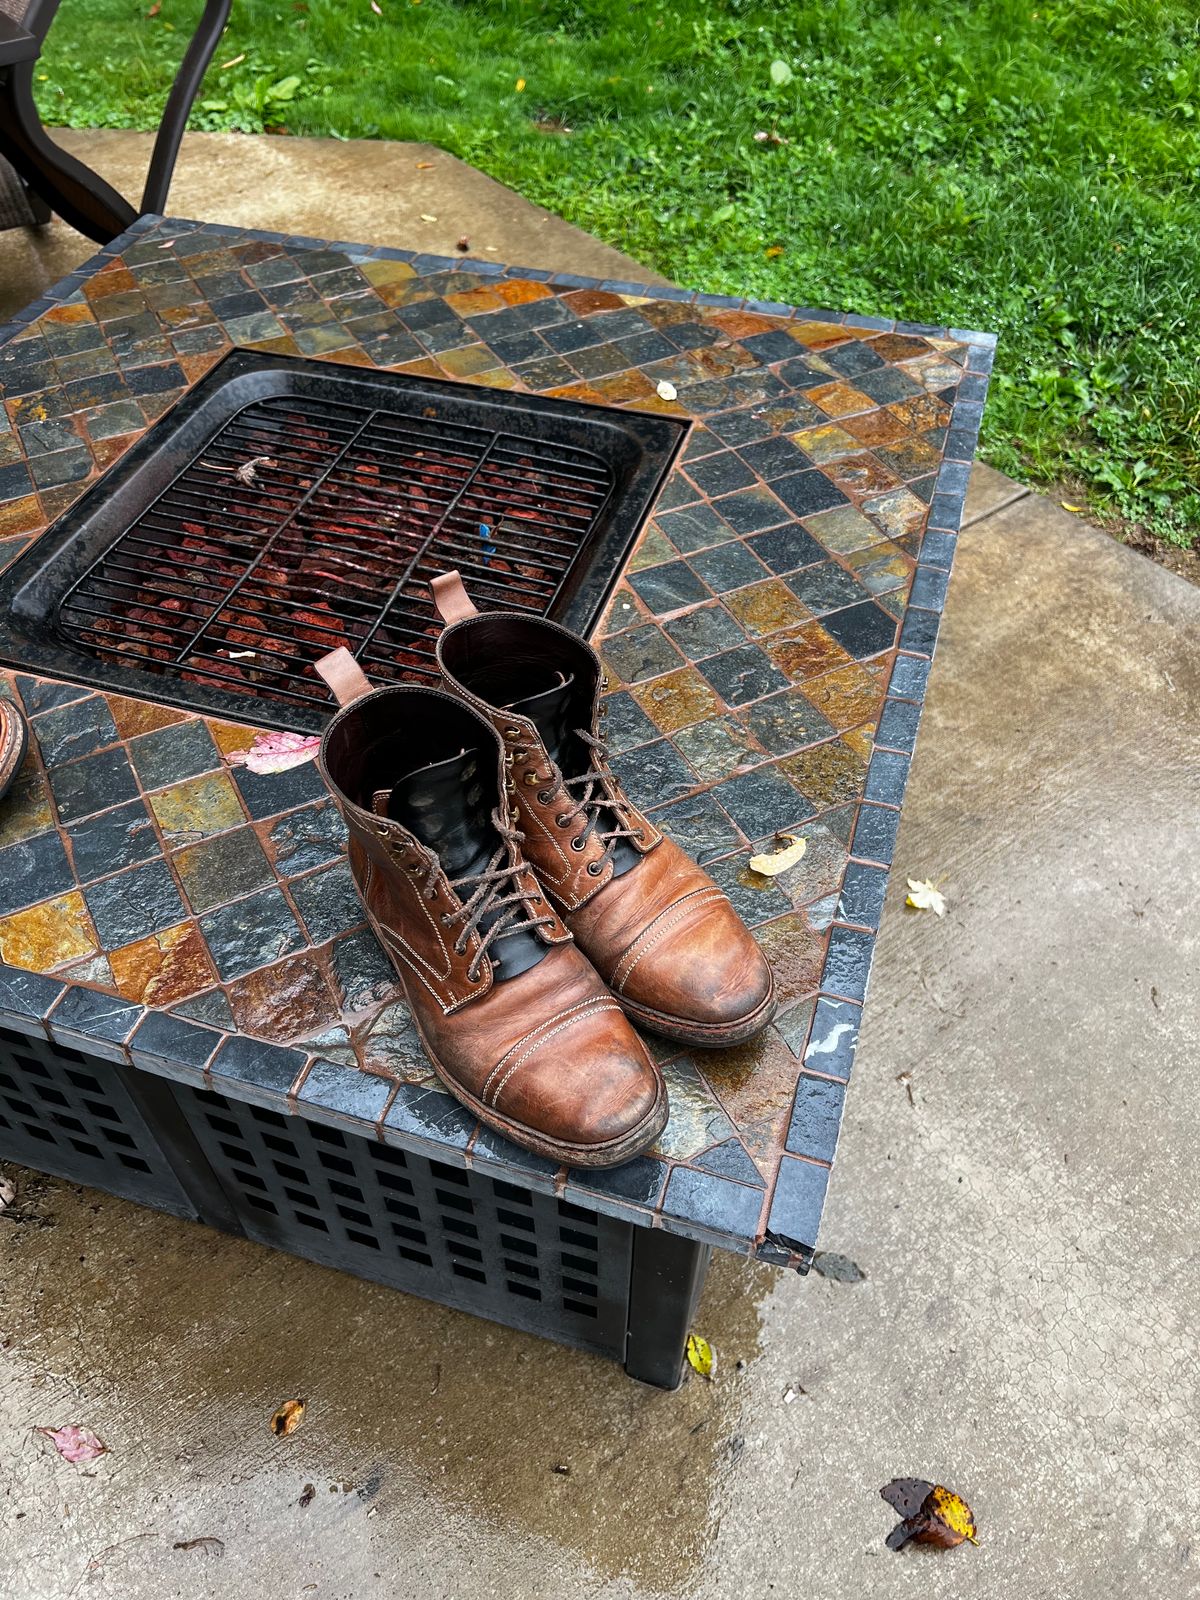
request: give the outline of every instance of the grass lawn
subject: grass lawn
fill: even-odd
[[[1200,16],[1193,0],[928,0],[709,0],[377,0],[288,0],[240,0],[192,121],[195,127],[430,140],[680,281],[704,289],[996,330],[1002,339],[983,440],[987,459],[1027,481],[1068,483],[1071,496],[1185,546],[1200,530]],[[47,121],[79,126],[153,127],[199,0],[67,0],[52,32],[37,91]]]

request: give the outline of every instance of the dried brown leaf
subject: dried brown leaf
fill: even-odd
[[[304,1399],[289,1399],[282,1403],[271,1419],[270,1425],[273,1433],[278,1437],[289,1437],[302,1423],[305,1415],[306,1403]]]

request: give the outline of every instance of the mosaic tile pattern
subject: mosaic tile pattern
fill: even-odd
[[[631,793],[726,889],[772,963],[783,1002],[776,1023],[752,1045],[698,1058],[654,1044],[671,1087],[673,1113],[656,1151],[611,1173],[558,1172],[482,1130],[433,1083],[391,968],[365,925],[344,861],[344,832],[313,765],[259,778],[237,763],[254,730],[15,672],[0,673],[0,691],[22,702],[34,731],[26,767],[0,812],[0,1011],[9,1023],[278,1110],[338,1113],[345,1122],[615,1214],[805,1269],[814,1250],[891,854],[991,363],[991,336],[381,250],[172,221],[139,223],[0,334],[0,567],[9,563],[233,345],[672,414],[693,426],[596,634],[611,678],[605,707],[616,767]],[[803,860],[773,881],[749,871],[748,859],[783,830],[806,839]]]

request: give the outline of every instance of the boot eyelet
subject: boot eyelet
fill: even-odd
[[[570,821],[572,820],[570,816],[566,814],[557,814],[554,819],[557,827],[564,828],[569,825]]]
[[[604,868],[603,863],[599,861],[593,861],[587,864],[587,871],[590,876],[597,877],[603,872]]]
[[[511,753],[511,758],[518,760],[523,760],[527,758],[529,754],[528,749],[524,748],[514,749]]]
[[[533,787],[543,781],[539,774],[535,771],[524,773],[523,782],[528,787]]]
[[[646,834],[644,829],[636,829],[633,837],[639,841],[645,842]]]
[[[585,842],[583,836],[576,836],[570,840],[570,846],[573,851],[580,852],[585,848]]]
[[[504,730],[504,737],[511,740],[518,739],[521,735],[521,729],[517,727],[509,727]]]
[[[545,789],[538,792],[536,797],[539,804],[544,805],[548,804],[553,798],[553,790]]]

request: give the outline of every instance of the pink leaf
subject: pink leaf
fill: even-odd
[[[57,1429],[38,1427],[35,1431],[51,1440],[61,1457],[74,1464],[86,1464],[109,1452],[108,1448],[91,1429],[79,1424],[69,1423]]]
[[[227,757],[231,765],[242,765],[257,775],[280,773],[300,765],[314,758],[320,745],[320,736],[305,736],[290,732],[270,732],[257,735],[249,751],[234,751]]]

